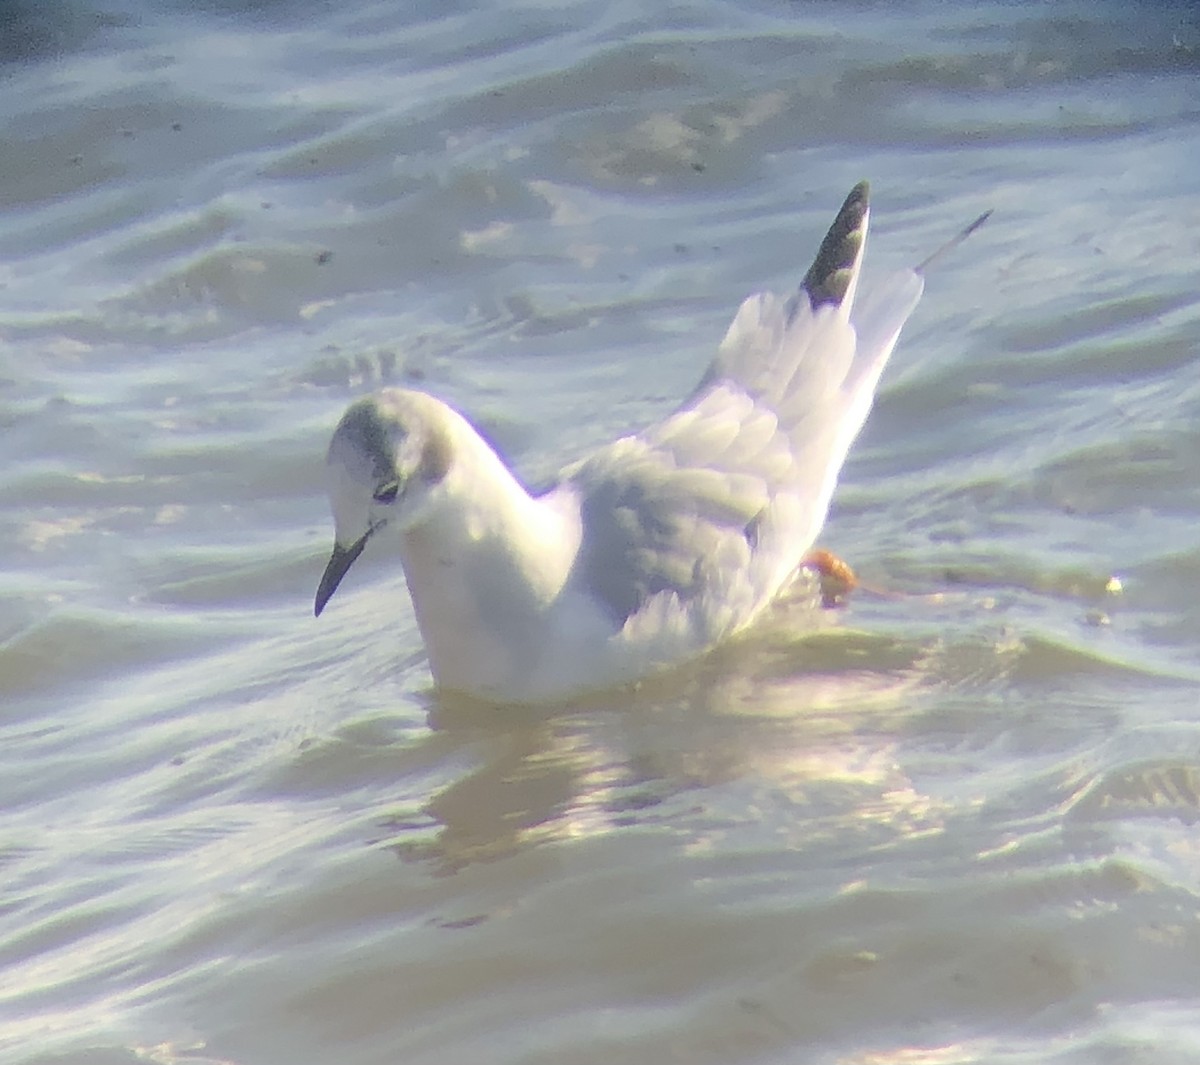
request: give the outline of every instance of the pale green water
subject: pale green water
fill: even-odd
[[[1188,5],[767,3],[468,5],[304,4],[111,7],[10,5],[0,23],[0,533],[4,546],[0,640],[0,1059],[7,1062],[722,1063],[1194,1062],[1200,1052],[1200,709],[1200,178],[1200,27]],[[995,217],[935,271],[845,473],[824,539],[881,589],[798,634],[786,616],[705,664],[643,692],[535,713],[494,714],[435,701],[399,574],[366,557],[320,622],[310,611],[331,531],[320,468],[329,432],[348,400],[382,381],[418,383],[471,413],[530,478],[663,411],[691,388],[745,293],[796,283],[843,194],[861,176],[875,187],[871,263],[878,272],[916,261],[986,208]]]

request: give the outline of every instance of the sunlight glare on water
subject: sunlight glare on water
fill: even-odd
[[[1200,723],[1197,718],[1200,490],[1200,26],[1190,4],[780,3],[432,5],[69,0],[7,5],[0,16],[0,418],[4,609],[0,622],[0,1060],[5,1062],[822,1063],[857,1064],[1195,1062],[1200,1041]],[[741,641],[640,689],[532,711],[470,705],[435,695],[401,573],[388,558],[365,555],[319,621],[311,601],[333,535],[322,473],[328,437],[347,402],[384,383],[424,388],[462,409],[532,483],[599,443],[662,415],[692,389],[745,294],[798,283],[842,196],[863,177],[874,189],[868,279],[917,262],[986,209],[991,221],[934,267],[842,477],[822,542],[852,563],[867,588],[819,618],[788,604]]]

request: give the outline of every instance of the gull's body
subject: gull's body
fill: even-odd
[[[841,466],[870,409],[880,375],[924,285],[918,271],[906,271],[860,307],[854,304],[868,222],[866,183],[852,190],[798,292],[787,300],[765,293],[745,300],[700,385],[673,414],[640,433],[619,439],[562,472],[555,488],[533,497],[465,419],[447,405],[421,392],[388,388],[349,407],[336,431],[327,456],[337,543],[316,598],[320,610],[369,538],[379,548],[389,541],[403,568],[438,687],[498,702],[540,702],[628,682],[697,655],[749,625],[787,586],[822,527]]]

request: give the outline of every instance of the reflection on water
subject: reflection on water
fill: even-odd
[[[1197,1060],[1197,716],[1200,205],[1195,182],[1199,32],[1190,5],[696,3],[655,11],[625,5],[147,4],[143,2],[0,6],[0,532],[6,609],[0,613],[0,867],[0,1062],[385,1062],[994,1063]],[[311,596],[330,538],[320,456],[350,397],[384,383],[422,386],[462,408],[533,483],[592,445],[660,415],[691,389],[744,294],[792,284],[845,188],[872,179],[874,276],[920,260],[970,217],[996,213],[951,260],[937,263],[843,476],[823,542],[851,561],[867,586],[843,610],[814,612],[798,597],[733,646],[638,688],[538,711],[461,705],[433,694],[403,579],[380,558],[363,557],[334,610],[314,622]]]
[[[1139,671],[1046,642],[985,633],[953,647],[938,639],[915,641],[848,630],[807,606],[807,624],[778,616],[748,638],[692,664],[622,692],[592,696],[568,708],[496,707],[447,695],[427,695],[429,734],[405,732],[407,758],[468,756],[470,766],[425,800],[388,816],[380,838],[404,857],[430,861],[444,873],[547,842],[603,836],[626,828],[678,826],[696,819],[710,831],[747,832],[746,815],[714,806],[710,791],[719,788],[755,805],[751,823],[760,821],[763,802],[776,812],[772,843],[800,849],[816,840],[853,839],[881,847],[889,833],[901,837],[942,831],[943,794],[923,792],[904,771],[913,737],[927,744],[932,722],[949,742],[986,748],[988,728],[1001,727],[1013,743],[1011,717],[993,727],[980,714],[989,702],[1000,708],[1014,685],[1067,690],[1136,682]],[[1048,728],[1032,721],[1043,744]]]

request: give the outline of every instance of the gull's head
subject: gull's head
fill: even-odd
[[[399,389],[387,389],[354,402],[345,412],[334,433],[327,455],[327,483],[335,524],[335,546],[316,593],[315,612],[318,616],[346,573],[371,538],[387,528],[400,533],[420,523],[438,495],[452,462],[451,424],[447,409],[438,401],[422,393]]]

